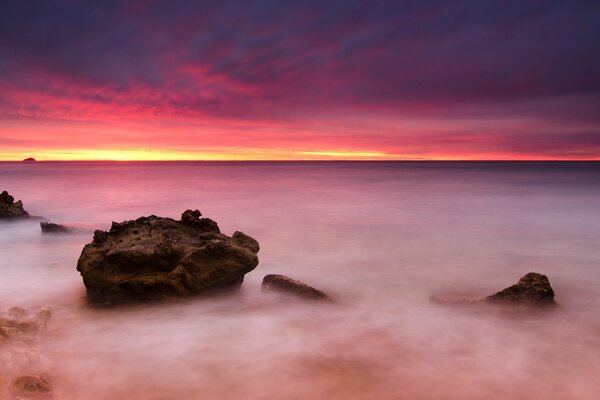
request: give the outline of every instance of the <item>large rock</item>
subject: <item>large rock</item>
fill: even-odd
[[[23,204],[20,200],[15,202],[14,197],[10,195],[7,191],[3,191],[0,195],[0,219],[29,218],[29,213],[23,209]]]
[[[521,277],[517,283],[484,299],[489,302],[516,304],[541,305],[551,305],[555,304],[554,297],[554,292],[550,284],[549,279],[545,275],[533,272],[531,272]]]
[[[303,283],[283,275],[269,274],[264,277],[262,284],[262,290],[274,290],[290,294],[307,299],[316,300],[323,300],[330,301],[331,299],[328,295],[321,291]]]
[[[157,299],[173,297],[183,297],[241,284],[244,276],[258,265],[259,242],[240,232],[235,232],[231,238],[221,233],[217,223],[207,218],[202,218],[199,211],[186,210],[180,221],[154,216],[144,217],[120,223],[113,222],[110,232],[96,231],[92,242],[85,246],[78,261],[77,268],[80,272],[89,295],[104,300],[137,299]]]

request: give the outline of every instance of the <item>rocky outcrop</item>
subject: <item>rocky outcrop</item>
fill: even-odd
[[[36,161],[36,159],[32,157],[30,157],[23,159],[22,162],[29,163],[37,162]]]
[[[549,279],[545,275],[533,272],[531,272],[521,277],[517,283],[492,295],[487,297],[485,301],[489,302],[515,304],[542,305],[554,305],[554,291],[550,284]]]
[[[50,222],[40,222],[40,225],[42,233],[68,233],[72,232],[72,229],[67,227],[63,225]]]
[[[283,275],[269,274],[264,277],[262,284],[262,290],[274,290],[294,295],[302,298],[314,300],[322,300],[331,301],[331,298],[323,292],[299,281],[295,280]]]
[[[253,270],[258,264],[259,245],[256,240],[238,231],[229,237],[221,233],[216,222],[207,218],[202,218],[199,210],[186,210],[179,221],[168,218],[150,216],[120,223],[113,222],[110,231],[96,231],[92,242],[85,246],[78,261],[77,268],[81,274],[89,296],[93,299],[103,300],[160,299],[174,297],[184,297],[241,284],[245,274]]]
[[[20,200],[15,202],[14,197],[10,195],[7,191],[3,191],[0,195],[0,219],[5,219],[28,218],[30,214],[23,209],[23,204]]]

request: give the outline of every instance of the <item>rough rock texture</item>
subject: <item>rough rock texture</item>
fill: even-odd
[[[73,231],[69,228],[63,225],[49,222],[40,222],[40,225],[42,233],[68,233]]]
[[[497,302],[518,304],[541,305],[551,305],[555,304],[554,297],[554,292],[550,284],[549,279],[545,275],[533,272],[530,272],[522,277],[517,283],[493,295],[487,297],[485,300],[489,302]]]
[[[0,195],[0,219],[29,218],[29,213],[23,209],[23,204],[20,200],[15,202],[14,197],[10,195],[4,190]]]
[[[154,216],[144,217],[120,223],[113,222],[110,232],[96,231],[92,242],[85,246],[79,259],[77,267],[81,274],[89,296],[103,300],[156,299],[175,297],[184,297],[234,285],[240,285],[244,276],[258,265],[259,242],[238,231],[231,237],[221,234],[217,223],[207,218],[202,218],[198,210],[188,210],[183,213],[180,221]]]
[[[292,279],[286,276],[274,274],[269,274],[264,277],[262,284],[262,290],[275,290],[292,294],[303,298],[317,300],[326,300],[330,301],[331,299],[328,295],[321,291],[303,283]]]

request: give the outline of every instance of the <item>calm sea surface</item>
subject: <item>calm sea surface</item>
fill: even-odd
[[[82,229],[73,235],[41,235],[38,221],[0,223],[0,309],[46,305],[55,310],[51,325],[63,334],[38,339],[26,361],[15,360],[15,349],[0,346],[0,374],[8,377],[21,372],[44,373],[52,383],[55,399],[183,399],[315,399],[438,399],[600,400],[600,167],[599,163],[285,163],[113,163],[39,162],[34,164],[0,163],[0,188],[22,200],[29,213]],[[152,214],[178,218],[183,210],[200,209],[204,215],[217,221],[226,235],[239,229],[260,241],[259,267],[247,275],[240,292],[216,298],[198,298],[176,303],[99,310],[88,307],[76,263],[83,246],[91,240],[93,229],[109,229],[110,223]],[[430,295],[451,293],[482,297],[508,286],[530,270],[547,274],[557,294],[558,308],[550,312],[505,312],[494,309],[448,307],[431,302]],[[267,273],[281,273],[314,285],[337,298],[334,305],[307,303],[260,291],[260,282]]]

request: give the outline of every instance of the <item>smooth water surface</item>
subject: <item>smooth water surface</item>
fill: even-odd
[[[53,326],[63,334],[40,339],[30,366],[49,376],[56,399],[312,399],[459,399],[580,399],[600,399],[600,193],[600,163],[395,163],[391,162],[171,163],[40,162],[32,164],[0,163],[0,187],[23,201],[29,213],[80,228],[80,233],[68,235],[42,235],[37,221],[0,223],[0,309],[41,305],[54,308]],[[225,235],[240,230],[256,238],[261,245],[259,268],[248,274],[239,293],[172,303],[97,310],[86,303],[84,287],[76,268],[77,258],[95,229],[108,229],[111,222],[152,214],[177,218],[190,207],[217,221]],[[513,311],[442,306],[429,300],[434,293],[460,293],[481,298],[515,282],[530,270],[549,275],[560,306],[549,312]],[[259,290],[263,275],[278,272],[314,285],[335,297],[335,304],[304,303]],[[7,376],[16,372],[6,363],[0,369]]]

